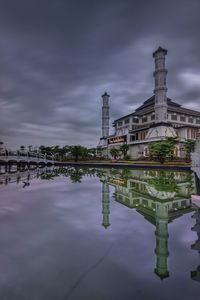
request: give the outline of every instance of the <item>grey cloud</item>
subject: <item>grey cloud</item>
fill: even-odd
[[[101,94],[106,90],[111,96],[111,121],[131,112],[153,93],[153,79],[152,75],[154,67],[152,52],[160,45],[168,49],[167,66],[169,70],[168,77],[168,96],[184,104],[190,102],[192,108],[199,99],[199,92],[198,87],[191,87],[184,85],[179,76],[189,70],[191,74],[199,72],[200,68],[199,16],[200,3],[196,0],[188,1],[184,0],[166,1],[139,1],[125,0],[94,1],[30,0],[0,0],[0,102],[2,115],[0,119],[0,139],[9,144],[52,144],[56,141],[62,144],[81,143],[87,145],[96,145],[101,132]]]

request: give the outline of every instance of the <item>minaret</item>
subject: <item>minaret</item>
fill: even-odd
[[[105,138],[109,136],[109,98],[110,96],[105,92],[102,96],[103,101],[102,112],[102,137]]]
[[[109,217],[110,212],[109,208],[110,204],[109,195],[109,187],[108,183],[104,180],[102,182],[102,212],[103,216],[102,227],[103,225],[105,229],[110,226]]]
[[[168,231],[168,220],[169,222],[168,215],[168,210],[166,205],[161,203],[157,203],[156,206],[156,233],[155,231],[156,239],[156,247],[155,251],[157,259],[156,265],[155,272],[160,278],[160,279],[164,279],[170,276],[169,275],[167,264],[167,259],[169,255],[168,248],[168,236],[169,238]]]
[[[156,123],[165,122],[167,121],[167,91],[166,82],[167,70],[165,67],[165,57],[167,54],[167,50],[164,49],[160,47],[153,53],[153,57],[155,60],[155,70],[153,74],[154,75],[155,83],[155,87],[154,91],[155,97],[155,121]]]
[[[167,106],[168,108],[167,99],[167,88],[166,84],[167,70],[165,66],[165,57],[167,54],[167,50],[160,47],[153,53],[153,57],[155,60],[155,69],[154,74],[153,72],[155,82],[154,95],[155,102],[154,106],[155,112],[155,123],[151,125],[146,136],[146,140],[147,139],[159,140],[167,137],[177,137],[177,135],[174,129],[171,124],[167,121]]]

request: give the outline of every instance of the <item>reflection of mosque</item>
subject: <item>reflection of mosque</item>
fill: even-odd
[[[195,212],[192,218],[196,219],[196,224],[192,227],[192,231],[196,232],[197,234],[197,239],[193,245],[191,245],[191,248],[194,250],[198,251],[200,255],[200,207],[194,204]],[[193,280],[200,281],[200,265],[199,265],[196,270],[191,272],[191,277]]]
[[[102,189],[103,221],[102,225],[106,228],[110,225],[109,218],[109,184],[115,188],[114,199],[118,202],[130,208],[134,208],[139,213],[143,215],[146,220],[155,225],[156,247],[155,251],[156,257],[156,264],[155,273],[162,279],[167,278],[169,274],[167,263],[167,257],[169,256],[168,245],[168,223],[185,214],[192,211],[191,202],[191,194],[194,188],[194,178],[192,173],[174,172],[167,172],[152,170],[143,171],[145,170],[105,170],[101,179],[103,184]]]

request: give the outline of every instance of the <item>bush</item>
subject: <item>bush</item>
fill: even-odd
[[[145,156],[141,156],[136,160],[140,160],[149,161],[150,159],[150,157]]]
[[[131,156],[127,154],[124,156],[125,161],[126,160],[131,160]]]

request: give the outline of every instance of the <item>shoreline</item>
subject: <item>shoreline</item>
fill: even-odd
[[[55,161],[54,166],[62,166],[85,167],[100,167],[107,168],[105,167],[120,168],[130,168],[135,169],[133,168],[158,169],[162,169],[181,170],[189,170],[191,169],[191,165],[189,164],[173,164],[175,165],[169,164],[147,163],[143,163],[139,162],[136,163],[134,162],[128,163],[130,162],[88,162],[84,161],[82,162],[56,162]]]

